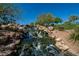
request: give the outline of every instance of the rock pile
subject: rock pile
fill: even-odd
[[[55,38],[56,44],[55,45],[63,52],[68,50],[69,48],[64,42],[61,38],[56,38],[53,34],[53,29],[55,29],[51,26],[50,25],[47,29],[45,26],[38,25],[37,27],[39,30],[43,30],[47,32],[49,35],[49,37]]]
[[[11,54],[11,53],[16,51],[16,47],[20,42],[21,38],[21,34],[23,34],[19,31],[23,31],[24,27],[21,26],[17,24],[9,24],[7,25],[0,25],[0,55],[3,56]]]
[[[57,38],[56,40],[55,38],[56,44],[55,45],[63,52],[68,50],[69,48],[64,42],[61,38]]]
[[[15,31],[22,31],[23,30],[25,26],[17,24],[8,24],[6,25],[0,25],[0,30],[9,30],[12,31],[10,30]]]
[[[34,27],[29,25],[25,25],[25,26],[24,25],[19,25],[19,24],[7,24],[7,25],[0,25],[0,54],[1,56],[10,55],[12,52],[16,52],[16,47],[20,43],[20,41],[23,38],[21,37],[23,33],[26,33],[24,34],[24,37],[26,37],[30,39],[30,42],[32,38],[35,38],[36,39],[36,38],[42,38],[43,35],[41,36],[42,31],[44,31],[49,34],[48,35],[49,37],[52,37],[52,39],[54,40],[53,38],[55,38],[56,44],[55,45],[61,50],[64,51],[70,49],[68,48],[69,47],[64,44],[63,40],[59,38],[56,38],[52,33],[54,32],[52,31],[54,28],[50,26],[50,27],[47,28],[47,27],[44,26],[41,26],[41,25],[37,25]],[[41,30],[41,32],[38,34],[39,30]],[[37,42],[34,39],[35,43]],[[33,33],[30,33],[30,32],[33,32]],[[36,47],[39,48],[39,46]],[[53,51],[53,48],[52,48],[52,51]],[[36,35],[35,37],[34,35]],[[44,37],[46,37],[46,35]],[[44,40],[46,42],[46,40]],[[37,44],[40,45],[40,44]],[[30,29],[32,29],[30,30]],[[38,29],[40,29],[38,30]],[[35,30],[33,31],[33,30]],[[36,31],[34,32],[34,31]],[[36,36],[38,36],[36,37]],[[49,42],[47,41],[47,42]],[[33,28],[32,27],[33,27]],[[27,28],[28,28],[28,29]],[[26,29],[27,29],[27,30]],[[28,31],[29,30],[29,31]],[[32,30],[32,31],[31,31]],[[28,31],[28,32],[27,31]],[[30,32],[29,32],[30,31]],[[37,32],[36,32],[37,31]],[[35,33],[35,34],[34,33]],[[33,34],[34,34],[34,35]],[[48,40],[48,39],[47,39]],[[28,41],[28,40],[27,41]],[[33,41],[33,40],[32,40]],[[36,50],[37,50],[37,49]]]
[[[48,27],[48,28],[44,26],[38,25],[37,24],[37,28],[40,30],[46,31],[46,32],[50,33],[54,28],[51,26]]]
[[[37,25],[37,27],[39,30],[48,31],[48,30],[45,26]]]

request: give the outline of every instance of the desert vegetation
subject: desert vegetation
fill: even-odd
[[[18,16],[19,9],[15,8],[14,5],[10,4],[0,4],[0,47],[1,45],[0,50],[0,55],[3,56],[7,55],[22,56],[53,56],[68,55],[73,55],[71,52],[70,54],[68,50],[69,48],[65,43],[62,38],[56,37],[53,33],[54,30],[62,31],[63,32],[67,30],[71,30],[73,32],[70,35],[69,41],[71,39],[75,41],[75,42],[78,41],[79,41],[79,25],[78,20],[79,22],[79,17],[75,15],[69,16],[68,20],[64,22],[62,21],[64,20],[59,17],[57,17],[53,15],[50,13],[41,14],[37,17],[37,21],[34,22],[30,24],[26,25],[17,24],[17,18],[19,15]]]

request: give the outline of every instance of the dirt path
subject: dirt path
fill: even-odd
[[[71,31],[60,31],[54,30],[53,33],[56,37],[61,38],[62,38],[66,45],[69,46],[69,50],[68,51],[76,55],[79,55],[79,42],[75,43],[73,42],[75,41],[73,41],[69,39],[68,39],[70,32]]]

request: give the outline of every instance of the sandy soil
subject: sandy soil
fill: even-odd
[[[62,38],[66,45],[69,46],[69,50],[68,51],[76,55],[79,55],[79,42],[75,42],[70,39],[69,40],[69,36],[71,32],[71,30],[63,31],[54,30],[52,34],[59,38]]]

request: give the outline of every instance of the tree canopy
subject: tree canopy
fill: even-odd
[[[42,24],[48,23],[53,21],[53,17],[52,14],[43,14],[39,16],[38,15],[37,22],[37,23]]]
[[[41,25],[46,24],[47,24],[54,23],[52,24],[56,23],[57,24],[62,22],[62,19],[57,17],[54,17],[52,14],[48,13],[47,14],[43,14],[39,16],[38,15],[37,22],[39,24],[43,24]]]
[[[17,10],[18,12],[17,8],[15,8],[13,4],[0,4],[0,24],[3,24],[14,23],[16,22]]]
[[[79,17],[77,16],[71,15],[73,16],[69,16],[69,21],[74,23],[75,21],[79,19]]]
[[[57,24],[62,22],[62,19],[57,17],[56,17],[53,22]]]

